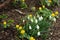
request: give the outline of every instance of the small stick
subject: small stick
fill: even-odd
[[[25,15],[23,14],[26,14],[21,11],[17,9],[14,10],[17,11],[19,13]]]

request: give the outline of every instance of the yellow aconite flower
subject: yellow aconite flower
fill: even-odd
[[[35,38],[34,37],[30,37],[30,40],[35,40]]]
[[[56,16],[53,12],[51,15],[52,16],[54,16],[52,17]]]
[[[45,8],[44,4],[42,7]]]
[[[20,26],[19,28],[21,31],[22,27],[22,26]]]
[[[39,10],[42,10],[42,7],[39,7]]]
[[[53,0],[49,0],[47,1],[51,3],[52,1]]]
[[[22,2],[25,2],[25,0],[22,0]]]
[[[16,25],[16,28],[19,28],[19,25]]]
[[[58,11],[56,11],[55,14],[58,15]]]
[[[6,21],[4,21],[3,24],[6,24]]]
[[[30,14],[29,17],[32,17],[32,14]]]
[[[21,30],[21,32],[19,33],[24,34],[25,32],[25,30]]]

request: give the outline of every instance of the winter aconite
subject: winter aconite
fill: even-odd
[[[21,30],[21,32],[19,33],[24,34],[25,32],[25,30]]]
[[[19,27],[19,25],[16,25],[17,30]]]
[[[57,16],[53,13],[50,15],[53,17]]]
[[[35,40],[35,38],[34,37],[30,37],[30,40]]]
[[[4,21],[3,24],[6,25],[7,23],[8,22]]]
[[[19,26],[19,30],[23,29],[22,28],[22,26]]]

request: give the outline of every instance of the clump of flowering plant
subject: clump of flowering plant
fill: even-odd
[[[59,5],[59,0],[42,0],[40,1],[42,5],[50,6]]]
[[[3,28],[7,28],[11,26],[10,25],[15,21],[11,19],[7,21],[5,19],[2,24]]]
[[[48,9],[43,5],[44,6],[40,7],[39,8],[34,15],[32,13],[25,16],[22,20],[22,22],[25,24],[21,25],[17,24],[15,28],[16,28],[18,36],[18,37],[22,39],[25,38],[29,40],[36,40],[37,37],[41,37],[43,40],[47,40],[46,39],[48,36],[48,32],[49,32],[48,28],[54,23],[52,22],[56,22],[56,18],[58,18],[58,16],[59,12],[57,11],[54,12]],[[11,19],[7,21],[3,21],[3,25],[1,25],[5,28],[9,27],[11,24],[12,22],[13,24],[14,20],[11,20]]]
[[[2,22],[0,25],[4,27],[2,28],[6,28],[10,26],[14,21],[15,20],[10,19],[6,21],[5,19],[4,21],[5,17],[7,19],[9,17],[5,14],[1,14],[3,15],[0,15],[0,20],[2,21],[3,19],[3,24]]]
[[[27,21],[26,22],[23,27],[24,31],[22,32],[24,33],[23,38],[26,38],[30,40],[37,40],[34,38],[41,36],[42,39],[43,37],[43,40],[45,40],[47,38],[48,34],[46,34],[50,31],[48,29],[52,24],[52,22],[56,22],[57,14],[58,16],[58,11],[54,12],[53,12],[50,10],[46,8],[45,7],[44,5],[43,7],[39,7],[39,9],[37,11],[35,15],[31,14],[28,14],[23,20]],[[21,38],[22,35],[18,36]],[[21,31],[20,32],[21,34]]]

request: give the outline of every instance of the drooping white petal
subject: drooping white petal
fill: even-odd
[[[35,19],[36,19],[35,15],[34,18]]]
[[[35,23],[38,23],[38,21],[39,20],[35,19]]]
[[[38,30],[40,28],[38,24],[36,27]]]
[[[29,25],[29,29],[32,29],[31,25],[30,27]]]
[[[39,16],[39,21],[43,20],[43,19],[42,15],[40,18]]]
[[[31,19],[31,22],[33,22],[33,19]]]
[[[40,36],[40,32],[38,32],[37,35]]]
[[[52,16],[49,16],[49,19],[52,19]]]
[[[27,18],[30,19],[29,15]]]
[[[25,21],[26,20],[23,20],[23,24]]]
[[[56,22],[56,18],[53,18],[53,21]]]

